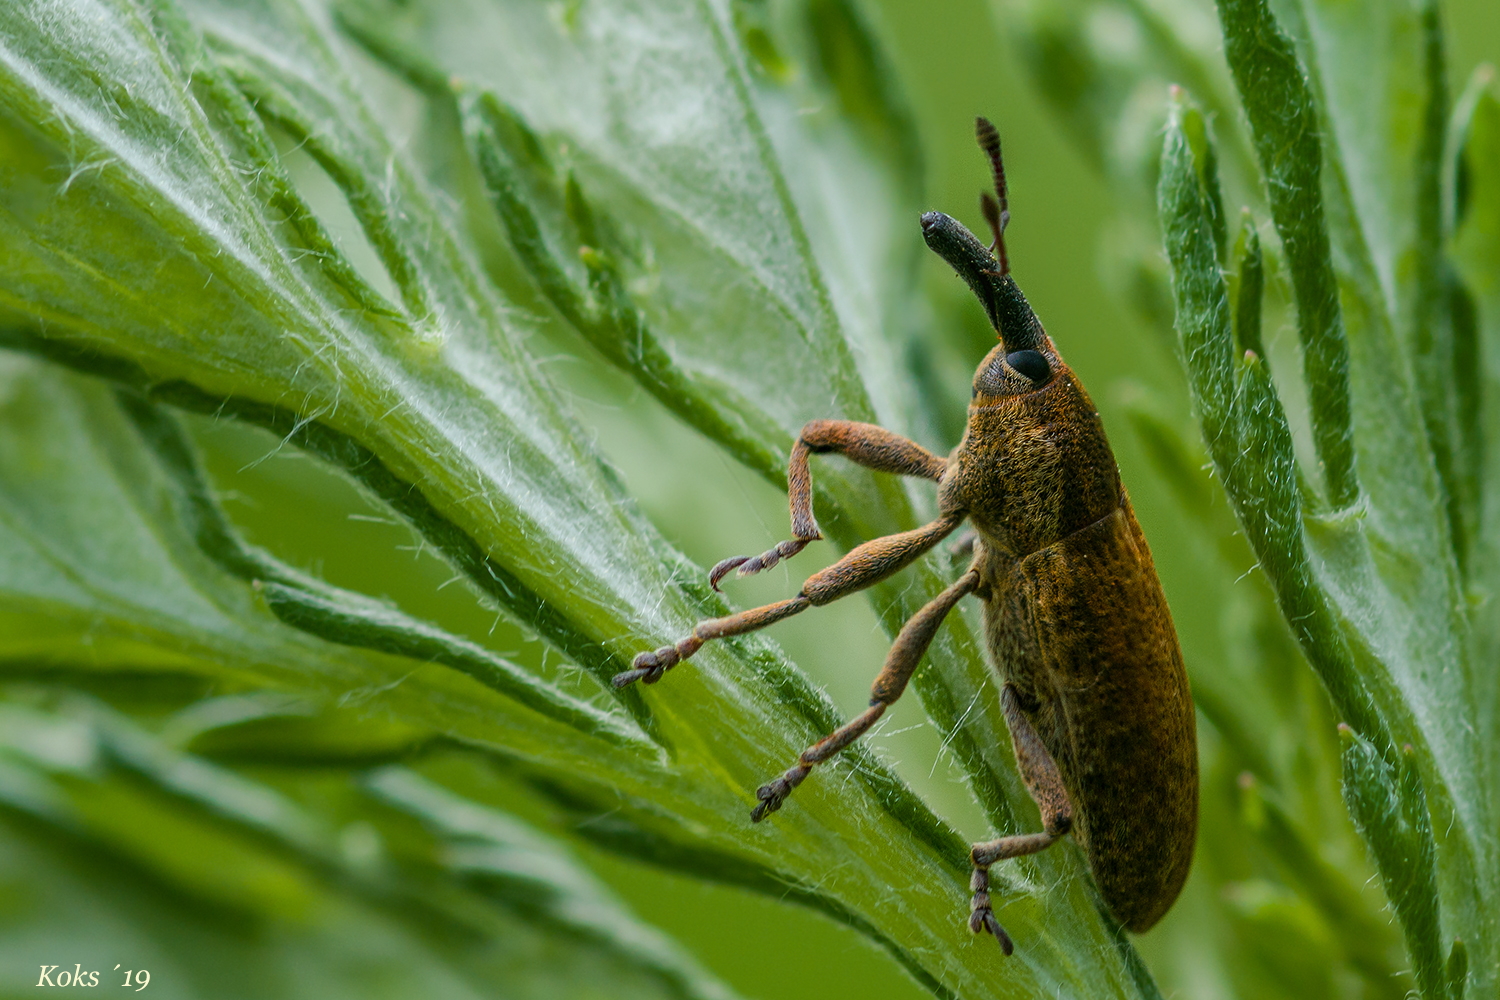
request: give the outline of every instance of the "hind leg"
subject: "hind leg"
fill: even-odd
[[[884,667],[872,686],[870,708],[802,753],[797,764],[780,776],[757,790],[758,804],[752,812],[752,821],[757,822],[778,809],[790,792],[806,778],[813,765],[828,759],[863,735],[901,695],[940,625],[959,600],[976,589],[980,581],[979,571],[972,569],[921,609],[907,621],[893,644]]]
[[[970,853],[973,866],[970,928],[975,934],[987,929],[995,936],[1006,955],[1013,954],[1013,943],[994,915],[989,894],[989,867],[1001,860],[1040,852],[1061,839],[1072,828],[1072,808],[1055,761],[1045,747],[1035,729],[1022,711],[1016,689],[1007,683],[1002,691],[1002,706],[1012,738],[1014,751],[1023,781],[1041,813],[1044,832],[1016,835],[974,845]]]

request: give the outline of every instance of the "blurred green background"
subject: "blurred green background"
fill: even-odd
[[[1005,3],[880,1],[869,8],[902,76],[923,140],[927,207],[948,211],[979,229],[977,194],[986,182],[985,164],[973,144],[973,117],[983,113],[998,124],[1005,144],[1013,220],[1007,236],[1014,272],[1050,333],[1098,403],[1172,606],[1191,671],[1209,671],[1226,657],[1228,593],[1245,579],[1225,574],[1198,534],[1179,530],[1182,514],[1153,473],[1123,412],[1126,401],[1145,398],[1168,422],[1190,427],[1171,330],[1149,326],[1123,305],[1106,241],[1118,234],[1117,196],[1077,148],[1027,74],[1008,34]],[[394,599],[404,609],[532,662],[542,655],[523,635],[447,584],[453,572],[340,478],[263,433],[203,417],[190,420],[228,510],[251,541],[335,584]],[[701,566],[735,553],[759,551],[786,535],[785,496],[720,452],[567,331],[552,326],[534,346],[550,374],[570,392],[584,422],[661,531]],[[893,961],[853,931],[792,905],[624,861],[578,842],[577,854],[647,920],[678,939],[714,972],[746,997],[926,996]],[[850,714],[862,706],[888,644],[868,604],[850,599],[780,625],[773,637]],[[916,700],[908,697],[869,740],[897,771],[970,840],[992,835]],[[1195,977],[1204,911],[1224,905],[1220,890],[1199,871],[1164,922],[1137,941],[1166,996],[1215,996],[1216,984]],[[974,331],[972,357],[937,352],[934,377],[952,393],[938,408],[957,413],[988,335],[978,308],[943,263],[929,257],[922,273],[933,309],[922,323],[964,323]],[[1455,0],[1443,6],[1450,48],[1450,86],[1457,92],[1478,62],[1500,58],[1500,10],[1493,0]],[[758,579],[728,584],[732,599],[742,606],[780,598],[837,554],[825,545]],[[1221,760],[1214,728],[1200,724],[1206,814],[1233,815],[1235,772]],[[1267,329],[1272,353],[1288,350],[1294,333],[1285,324]],[[521,796],[513,805],[520,816],[548,808]],[[945,453],[957,440],[935,434],[923,444]],[[1318,699],[1316,686],[1297,675],[1303,697]],[[341,236],[359,243],[354,222],[347,218]],[[975,961],[1004,961],[993,949]],[[909,238],[921,240],[915,217]],[[1341,812],[1327,822],[1348,825]]]

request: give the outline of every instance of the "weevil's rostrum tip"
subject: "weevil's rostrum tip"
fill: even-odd
[[[920,218],[924,238],[928,239],[930,246],[931,235],[934,231],[953,221],[950,217],[941,212],[935,211],[929,211],[922,214]]]
[[[1009,351],[1037,350],[1044,341],[1041,325],[1011,275],[998,272],[996,260],[988,248],[961,223],[946,214],[933,211],[921,216],[924,239],[930,249],[947,261],[969,286],[984,307],[988,318]]]
[[[959,264],[952,260],[952,255],[961,254],[968,262],[982,257],[992,267],[994,258],[986,247],[959,221],[941,211],[929,211],[920,216],[924,238],[930,248],[959,268]]]
[[[992,324],[998,328],[992,277],[996,266],[996,261],[989,249],[961,223],[942,212],[932,211],[921,215],[922,232],[927,246],[945,260],[968,285],[984,306]]]

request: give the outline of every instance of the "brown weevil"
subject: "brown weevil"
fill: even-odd
[[[937,481],[940,517],[921,528],[864,543],[809,579],[794,598],[700,623],[681,642],[639,655],[614,685],[654,681],[709,640],[753,631],[874,584],[911,564],[969,519],[973,527],[973,559],[962,576],[910,619],[895,639],[866,711],[804,752],[795,766],[757,790],[754,822],[777,810],[815,766],[862,736],[901,695],[942,620],[963,596],[974,594],[983,602],[985,638],[1001,683],[1001,699],[1021,777],[1040,810],[1043,830],[974,845],[970,928],[991,931],[1008,955],[1014,947],[990,907],[988,868],[1003,859],[1042,851],[1070,832],[1082,849],[1105,905],[1128,930],[1139,932],[1153,926],[1177,898],[1190,868],[1197,824],[1198,782],[1194,710],[1172,618],[1097,412],[1010,275],[1003,235],[1010,217],[998,133],[980,117],[976,135],[991,164],[996,197],[981,195],[981,207],[995,239],[988,249],[956,219],[934,211],[920,218],[925,243],[953,267],[977,296],[1002,341],[976,369],[963,439],[946,459],[878,426],[846,421],[813,421],[804,427],[790,455],[788,479],[793,537],[760,556],[728,558],[710,571],[714,587],[733,568],[744,576],[772,567],[821,537],[812,509],[809,455],[832,452],[879,471]]]

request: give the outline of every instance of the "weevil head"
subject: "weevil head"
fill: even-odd
[[[966,430],[956,454],[955,474],[945,485],[956,504],[965,508],[990,547],[1022,556],[1051,544],[1118,507],[1121,496],[1117,470],[1092,401],[1060,356],[1011,275],[977,238],[953,218],[933,211],[921,217],[926,243],[956,270],[978,297],[1001,341],[976,369]]]

